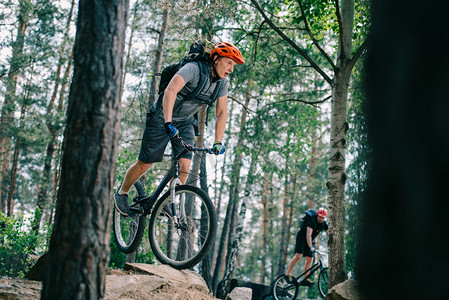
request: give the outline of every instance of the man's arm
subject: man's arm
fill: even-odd
[[[169,83],[164,92],[163,102],[163,106],[164,118],[165,122],[171,122],[172,120],[173,109],[177,94],[183,88],[185,84],[185,82],[182,76],[178,74],[175,74]]]
[[[312,237],[313,229],[311,227],[307,227],[306,237],[307,245],[310,247],[312,247],[313,243],[312,245]]]
[[[216,111],[216,115],[215,136],[215,141],[220,141],[222,143],[225,130],[227,119],[228,110],[227,107],[227,95],[217,98]]]

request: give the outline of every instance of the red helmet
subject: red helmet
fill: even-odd
[[[216,53],[220,56],[228,57],[232,59],[238,63],[238,64],[242,64],[245,63],[241,53],[236,47],[229,43],[225,42],[221,42],[215,46],[212,50],[210,54],[211,58],[214,53]]]
[[[317,215],[325,218],[327,217],[327,212],[324,208],[320,208],[317,212]]]

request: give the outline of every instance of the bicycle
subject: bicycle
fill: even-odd
[[[114,205],[113,216],[113,231],[116,243],[120,251],[127,254],[134,252],[139,245],[142,239],[146,222],[146,217],[150,215],[149,226],[149,240],[151,248],[155,256],[161,263],[169,265],[177,269],[186,269],[191,268],[200,262],[208,253],[215,239],[217,225],[215,209],[208,195],[200,188],[193,186],[181,184],[180,177],[179,159],[188,151],[205,152],[213,155],[213,150],[209,148],[197,148],[185,143],[180,137],[176,138],[184,148],[177,156],[172,159],[172,166],[152,195],[146,196],[142,185],[138,180],[134,185],[136,196],[132,199],[130,192],[130,212],[129,216],[124,216],[118,212]],[[167,185],[169,185],[169,190],[160,196]]]
[[[310,268],[303,273],[297,277],[295,277],[297,283],[289,283],[286,279],[284,274],[278,276],[274,281],[272,285],[272,292],[274,299],[279,300],[292,300],[296,299],[298,295],[299,289],[301,287],[300,282],[309,278],[317,271],[320,270],[318,278],[318,289],[321,296],[324,298],[328,291],[328,268],[324,266],[321,260],[321,256],[326,255],[326,253],[315,250],[315,251],[319,256],[318,262],[314,263]],[[307,276],[304,275],[309,272]],[[315,256],[314,259],[315,262]]]

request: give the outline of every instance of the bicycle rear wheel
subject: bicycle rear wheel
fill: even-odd
[[[170,192],[165,193],[156,204],[151,214],[149,225],[149,238],[151,247],[155,256],[161,263],[169,265],[177,269],[185,269],[193,267],[201,261],[208,253],[215,239],[216,231],[216,220],[215,211],[212,203],[207,194],[202,190],[193,186],[181,185],[176,187],[174,201],[171,201]],[[174,218],[174,210],[177,214]]]
[[[272,292],[274,299],[279,300],[292,300],[296,299],[298,292],[298,290],[299,286],[292,284],[288,283],[284,277],[284,273],[283,275],[278,276],[273,283],[272,290]]]
[[[322,297],[325,297],[328,291],[328,281],[329,283],[328,276],[328,268],[323,268],[325,269],[322,269],[319,275],[318,282],[318,288],[320,293]]]
[[[145,228],[146,222],[146,216],[141,214],[137,214],[129,216],[124,216],[118,212],[114,204],[113,215],[113,230],[115,241],[119,250],[124,253],[127,254],[131,253],[135,251],[139,245],[142,239]],[[145,196],[145,192],[143,187],[138,180],[134,185],[129,194],[128,199],[133,199],[138,196],[143,197]]]

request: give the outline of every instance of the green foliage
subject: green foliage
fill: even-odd
[[[32,265],[33,261],[30,256],[32,254],[43,254],[47,249],[50,233],[50,227],[46,226],[37,234],[31,230],[31,226],[32,218],[21,215],[15,218],[11,218],[0,212],[0,277],[4,276],[11,277],[23,277]]]

